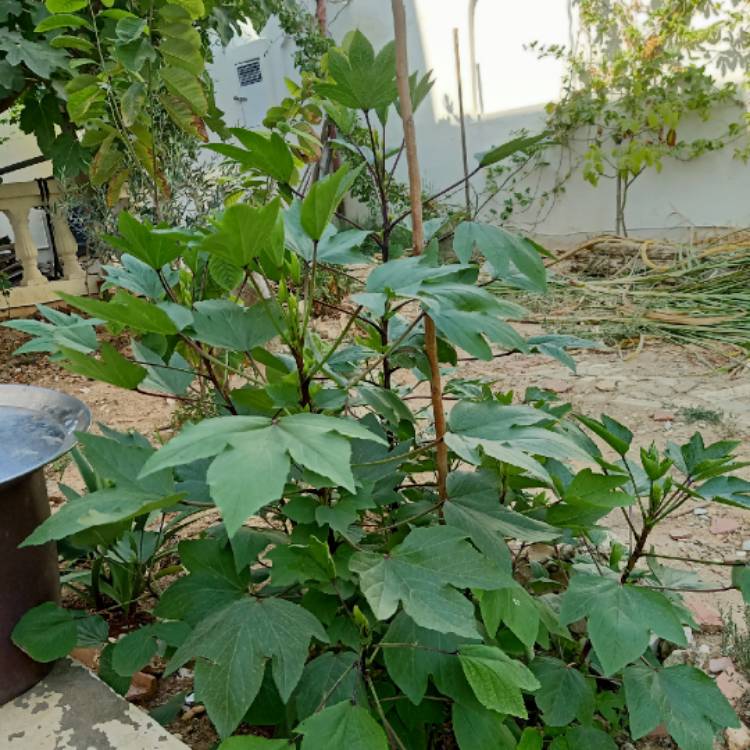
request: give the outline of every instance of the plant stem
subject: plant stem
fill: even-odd
[[[391,747],[395,747],[399,750],[407,750],[403,743],[397,735],[390,724],[387,720],[378,696],[373,682],[369,674],[366,677],[366,681],[374,701],[379,716],[386,730]]]
[[[403,0],[392,0],[396,54],[396,69],[400,108],[403,125],[409,180],[413,246],[414,254],[418,255],[422,253],[424,245],[424,235],[422,211],[422,190],[418,159],[416,137],[409,83],[406,22]],[[425,348],[430,367],[430,386],[435,433],[438,443],[436,447],[436,459],[438,494],[441,501],[447,499],[448,448],[443,439],[446,431],[446,424],[442,398],[442,384],[438,358],[436,330],[433,320],[425,314]]]

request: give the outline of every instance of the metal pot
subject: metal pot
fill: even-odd
[[[10,637],[13,628],[26,611],[46,601],[60,601],[57,551],[55,543],[19,549],[19,545],[50,513],[43,467],[71,449],[76,443],[75,432],[86,430],[90,423],[90,412],[85,405],[73,397],[51,390],[30,386],[0,384],[0,706],[31,687],[50,671],[52,664],[37,663],[14,645]]]

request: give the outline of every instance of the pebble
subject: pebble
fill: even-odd
[[[158,685],[156,677],[150,674],[141,672],[138,672],[133,675],[130,686],[125,697],[127,701],[136,702],[140,702],[148,700],[156,695]]]
[[[739,559],[745,559],[747,555],[747,551],[743,550],[739,550],[735,552],[735,557]]]
[[[676,649],[669,654],[663,662],[664,667],[668,667],[682,665],[689,663],[689,651],[684,649]]]
[[[743,551],[750,552],[750,540],[747,540],[743,541],[742,547]]]
[[[205,713],[206,709],[204,705],[196,705],[186,711],[181,717],[183,721],[188,721],[192,719],[196,716]]]
[[[694,515],[699,516],[706,516],[710,513],[709,512],[706,508],[702,507],[696,507],[693,511]]]
[[[729,657],[720,657],[718,658],[713,658],[709,660],[708,669],[713,674],[718,674],[733,667],[733,663]]]
[[[729,702],[734,704],[742,698],[750,686],[742,674],[737,671],[733,664],[732,666],[721,673],[716,679],[716,684]]]
[[[655,412],[651,415],[653,420],[659,422],[673,422],[676,416],[672,413],[664,411]]]
[[[710,528],[710,532],[715,535],[720,535],[733,533],[739,529],[739,524],[732,519],[724,517],[718,517],[713,519]]]
[[[616,390],[616,381],[608,379],[600,379],[594,383],[596,389],[603,392],[611,392]]]
[[[730,728],[726,730],[725,735],[727,746],[727,750],[750,750],[750,731],[744,724],[739,728]]]
[[[720,633],[723,629],[723,622],[719,613],[712,607],[704,602],[700,596],[690,595],[685,597],[685,602],[692,613],[696,622],[703,633]]]

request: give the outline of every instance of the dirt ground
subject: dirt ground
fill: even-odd
[[[664,444],[668,441],[685,441],[695,430],[703,433],[706,442],[722,439],[741,440],[740,457],[750,461],[750,380],[747,369],[726,373],[704,353],[648,341],[637,355],[626,356],[615,350],[576,352],[577,369],[576,373],[545,357],[506,356],[488,363],[461,361],[460,376],[493,378],[499,390],[514,390],[520,395],[529,385],[552,390],[580,411],[597,417],[602,411],[626,424],[633,431],[637,445]],[[0,382],[27,383],[59,389],[85,401],[91,408],[95,419],[117,429],[136,429],[150,436],[169,430],[174,401],[151,398],[72,375],[40,355],[12,358],[10,353],[26,339],[22,334],[0,327]],[[653,540],[663,554],[731,561],[750,555],[750,515],[721,505],[690,505],[664,529],[657,529]],[[740,621],[742,608],[738,591],[692,594],[694,606],[708,610],[709,620],[719,611]],[[715,569],[696,566],[704,580],[718,588],[728,583],[728,567]],[[209,740],[195,723],[180,733],[195,750],[210,747]],[[622,518],[614,516],[610,525],[613,535],[626,544],[628,531]],[[705,657],[718,655],[720,637],[703,637]],[[74,483],[71,468],[62,471],[67,482]],[[673,567],[693,568],[690,563],[678,562]],[[750,479],[750,468],[739,472]],[[194,718],[203,724],[205,717]]]

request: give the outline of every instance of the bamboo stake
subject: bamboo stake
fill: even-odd
[[[462,162],[464,178],[465,202],[467,214],[467,218],[471,218],[471,199],[466,135],[461,68],[460,50],[459,41],[459,29],[454,27],[453,32],[455,63],[457,83],[457,88],[462,154]]]
[[[417,150],[416,137],[409,83],[406,25],[405,12],[403,0],[392,0],[396,54],[397,81],[407,160],[412,221],[413,250],[415,255],[421,254],[424,247],[424,238],[422,204],[422,189]],[[442,386],[438,357],[436,329],[433,320],[426,314],[425,319],[425,348],[430,367],[430,389],[436,440],[436,457],[438,494],[441,501],[447,499],[448,451],[444,439],[446,428],[445,416],[443,407]]]

